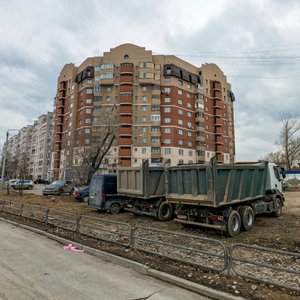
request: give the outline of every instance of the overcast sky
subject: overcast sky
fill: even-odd
[[[19,129],[29,124],[40,115],[52,110],[57,78],[65,63],[80,63],[90,56],[102,56],[104,51],[124,43],[132,43],[142,46],[156,54],[174,54],[189,62],[198,66],[206,62],[218,64],[228,78],[236,97],[235,108],[236,152],[238,161],[255,161],[265,154],[278,149],[276,143],[281,125],[280,120],[281,113],[290,113],[300,117],[300,0],[204,0],[148,0],[113,0],[109,1],[97,0],[82,1],[78,0],[0,0],[0,149],[3,144],[7,129]]]

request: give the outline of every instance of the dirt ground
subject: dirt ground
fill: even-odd
[[[256,224],[252,230],[247,232],[243,232],[238,236],[234,238],[228,238],[213,230],[206,230],[202,228],[185,228],[173,221],[163,222],[159,222],[152,218],[141,216],[136,216],[128,212],[124,212],[118,215],[113,215],[105,213],[99,213],[94,209],[89,207],[84,203],[75,201],[73,196],[64,195],[62,196],[44,196],[32,194],[32,191],[27,191],[21,196],[15,191],[7,195],[5,191],[0,192],[0,200],[8,200],[19,201],[25,203],[45,206],[52,208],[73,212],[78,212],[85,215],[129,223],[131,225],[141,225],[174,231],[187,233],[199,236],[217,239],[228,245],[239,243],[253,244],[270,248],[290,251],[300,253],[300,190],[285,192],[286,201],[283,211],[283,215],[279,218],[274,218],[267,215],[256,217]],[[74,241],[113,253],[127,258],[145,263],[153,268],[174,274],[195,282],[203,284],[249,299],[299,299],[299,294],[267,284],[262,284],[237,277],[226,277],[226,276],[184,265],[162,258],[143,253],[136,250],[125,250],[122,247],[116,246],[90,238],[84,238],[78,234],[59,229],[26,219],[5,215],[5,217],[40,228],[47,231],[70,239]]]

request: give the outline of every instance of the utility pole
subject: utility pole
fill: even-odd
[[[2,182],[2,187],[4,184],[4,182],[5,168],[7,156],[7,150],[9,134],[9,131],[17,130],[19,129],[8,129],[6,133],[6,139],[5,146],[3,154],[2,167],[2,178],[1,176]]]

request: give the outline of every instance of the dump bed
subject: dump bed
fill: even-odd
[[[158,167],[160,166],[153,167],[149,167],[148,163],[144,163],[142,167],[122,167],[118,168],[117,174],[118,178],[117,183],[117,190],[119,195],[141,198],[146,199],[158,197],[163,197],[165,193],[165,186],[164,167]]]
[[[212,207],[217,207],[251,199],[264,197],[265,193],[266,180],[267,176],[267,162],[258,163],[236,164],[227,165],[223,164],[217,164],[215,159],[212,159],[209,164],[203,165],[185,165],[173,167],[167,167],[165,172],[166,180],[166,197],[168,202],[195,205],[202,205]]]

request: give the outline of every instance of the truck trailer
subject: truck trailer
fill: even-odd
[[[249,230],[254,226],[255,220],[255,216],[259,214],[268,213],[278,217],[282,214],[282,209],[285,200],[282,191],[282,182],[283,176],[280,169],[275,164],[266,162],[252,163],[238,163],[229,165],[217,163],[214,157],[208,164],[202,165],[182,165],[165,168],[165,196],[168,204],[177,205],[175,221],[179,222],[185,225],[195,225],[220,230],[232,237],[238,235],[241,229],[245,230]]]

